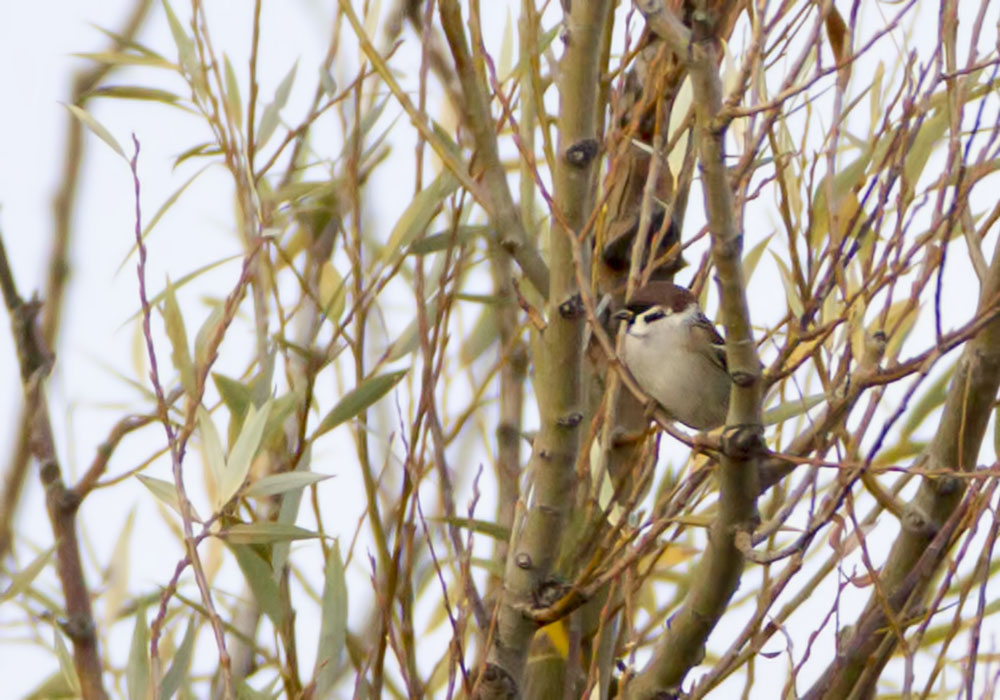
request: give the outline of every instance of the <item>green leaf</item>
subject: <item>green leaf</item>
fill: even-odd
[[[790,419],[804,414],[809,410],[826,400],[826,394],[816,394],[782,403],[775,407],[768,410],[764,413],[763,420],[764,425],[776,425]]]
[[[186,160],[197,157],[205,157],[215,155],[222,155],[222,150],[213,142],[206,142],[191,147],[180,153],[176,158],[173,165],[175,169]]]
[[[224,312],[223,304],[220,302],[214,304],[211,311],[199,329],[195,337],[194,352],[195,362],[199,368],[206,367],[212,358],[209,357],[209,347],[210,343],[215,337],[223,320]]]
[[[180,515],[182,514],[174,483],[163,480],[138,474],[137,477],[144,486],[151,491],[153,495]],[[192,519],[197,522],[202,522],[195,511],[192,503],[191,508]]]
[[[415,195],[395,225],[384,250],[385,258],[391,258],[404,251],[417,237],[423,233],[438,211],[443,201],[457,189],[459,182],[448,170],[443,170],[433,182]]]
[[[339,544],[335,541],[330,549],[326,564],[324,588],[322,598],[321,623],[314,674],[316,689],[315,697],[322,698],[327,696],[336,679],[336,673],[340,666],[346,638],[348,595],[344,566],[339,550]]]
[[[209,476],[212,485],[216,492],[220,490],[226,468],[226,462],[225,455],[218,432],[211,416],[204,407],[199,405],[196,411],[197,422],[204,452]]]
[[[191,111],[180,104],[183,99],[178,95],[164,90],[139,86],[110,85],[97,87],[86,94],[88,98],[100,97],[122,99],[153,101],[179,107],[187,111]]]
[[[176,299],[174,287],[168,277],[164,297],[164,302],[162,310],[166,331],[172,348],[171,359],[175,368],[179,371],[182,385],[188,396],[194,396],[196,391],[195,377],[189,349],[187,336],[183,317]]]
[[[146,606],[140,606],[136,612],[136,619],[127,666],[125,671],[128,696],[131,700],[146,700],[149,689],[150,678],[149,655],[148,651],[149,643],[149,632],[146,619]]]
[[[318,533],[297,526],[267,521],[253,523],[239,523],[219,531],[218,536],[230,544],[268,544],[320,537]]]
[[[748,281],[751,279],[756,268],[763,253],[767,248],[769,241],[775,234],[772,232],[756,244],[747,253],[743,258],[742,264],[744,279]]]
[[[273,101],[265,107],[262,112],[255,139],[255,146],[259,148],[266,144],[273,134],[279,122],[280,113],[288,99],[295,77],[297,66],[297,61],[283,79],[276,90]]]
[[[62,634],[58,628],[54,626],[54,644],[61,672],[65,680],[72,690],[74,696],[80,696],[81,692],[80,682],[72,658],[63,638]]]
[[[198,75],[199,68],[193,41],[187,34],[167,0],[162,0],[172,35],[178,51],[179,63],[187,74],[193,79]]]
[[[907,197],[912,194],[934,148],[941,142],[942,138],[949,126],[949,110],[942,108],[937,110],[923,122],[911,146],[907,151],[903,172],[902,184]]]
[[[12,576],[10,580],[10,584],[7,588],[0,596],[0,603],[10,600],[29,588],[32,582],[42,570],[48,562],[55,550],[54,546],[39,554],[27,565]]]
[[[301,472],[297,471],[268,475],[251,484],[244,492],[245,497],[259,498],[283,493],[293,489],[305,487],[333,477],[333,475],[327,475],[310,472]]]
[[[479,315],[472,329],[466,336],[460,348],[459,355],[460,361],[467,366],[477,359],[492,346],[499,336],[499,329],[496,312],[493,308],[485,307]]]
[[[230,425],[241,426],[247,411],[252,402],[252,389],[244,384],[219,373],[212,373],[212,377],[221,398],[230,414]]]
[[[162,217],[170,208],[187,188],[212,164],[210,163],[203,166],[190,177],[168,197],[145,226],[141,233],[141,240],[146,241],[149,235]],[[116,274],[120,271],[131,257],[138,250],[138,242],[133,242],[128,254],[124,257],[116,270]]]
[[[409,253],[423,255],[446,250],[452,246],[459,247],[471,242],[481,235],[488,235],[492,230],[490,226],[476,225],[462,225],[453,230],[447,230],[426,236],[414,242],[409,248]]]
[[[278,587],[270,565],[260,554],[251,547],[244,544],[237,544],[230,541],[229,545],[261,611],[269,617],[277,628],[281,629],[284,625],[284,614]]]
[[[491,521],[462,517],[456,517],[452,517],[432,518],[432,520],[442,522],[462,528],[467,528],[474,532],[486,535],[497,540],[506,542],[510,536],[510,531],[506,528],[499,525]]]
[[[900,430],[900,439],[908,439],[915,431],[934,410],[943,405],[946,398],[948,385],[954,373],[956,364],[952,363],[928,388],[924,390],[917,401],[912,403],[912,406]]]
[[[408,369],[365,378],[357,387],[346,394],[338,403],[323,419],[314,434],[314,438],[326,433],[344,422],[360,414],[390,391],[407,373]]]
[[[159,696],[161,700],[170,700],[181,684],[188,676],[192,659],[197,626],[195,617],[191,616],[183,639],[172,660],[169,668],[162,678]]]
[[[260,444],[266,422],[271,409],[271,402],[269,399],[258,412],[253,406],[249,407],[243,426],[226,462],[219,484],[219,491],[215,505],[217,510],[229,502],[236,494],[246,479],[254,457]]]
[[[104,620],[116,620],[128,593],[128,588],[131,558],[130,553],[131,538],[134,528],[136,510],[134,506],[130,511],[122,527],[121,527],[106,570],[106,581],[104,597]]]
[[[129,160],[124,150],[110,132],[91,115],[81,108],[75,105],[68,104],[64,104],[71,114],[107,144],[119,155],[127,161]]]
[[[76,57],[87,59],[109,66],[147,66],[177,70],[178,66],[159,56],[138,55],[125,52],[81,52],[69,54]]]
[[[50,675],[24,697],[23,700],[76,700],[79,696],[79,689],[74,690],[70,685],[61,669]]]
[[[239,85],[236,75],[228,56],[224,54],[223,56],[225,69],[226,99],[228,110],[238,129],[242,127],[242,106]]]
[[[804,308],[793,280],[790,272],[788,268],[778,255],[772,253],[772,256],[776,263],[779,269],[781,281],[784,288],[789,309],[795,317],[801,317],[804,312]]]
[[[204,273],[224,263],[243,258],[241,253],[235,255],[226,257],[203,266],[190,273],[178,279],[173,285],[175,290],[180,289],[189,282]],[[167,290],[165,290],[152,297],[149,302],[151,306],[155,306],[162,302]],[[123,326],[141,316],[142,312],[141,308],[133,314],[122,324]]]

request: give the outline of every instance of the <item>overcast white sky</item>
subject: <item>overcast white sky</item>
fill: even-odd
[[[116,272],[133,241],[132,182],[125,162],[89,133],[74,232],[72,278],[64,313],[57,369],[50,382],[61,456],[68,474],[79,474],[124,408],[139,406],[135,392],[109,370],[134,378],[132,325],[123,325],[138,307],[133,262]],[[91,24],[116,28],[129,3],[118,0],[95,2],[0,2],[0,92],[5,98],[0,117],[0,225],[22,296],[44,287],[43,268],[52,231],[51,201],[61,173],[67,112],[59,103],[68,97],[70,73],[87,64],[70,53],[103,49],[107,41]],[[167,271],[175,278],[192,270],[191,256],[202,262],[236,253],[229,225],[232,207],[227,174],[220,168],[208,171],[175,211],[165,218],[151,241],[151,288],[159,289]],[[145,218],[149,217],[185,177],[171,171],[172,158],[193,143],[208,139],[199,122],[157,105],[104,101],[91,102],[90,109],[129,151],[129,134],[134,132],[142,143],[141,170]],[[261,92],[267,97],[297,59],[301,76],[288,107],[292,114],[311,94],[314,71],[325,50],[330,2],[265,1],[261,59]],[[162,526],[148,495],[136,485],[99,492],[87,501],[84,517],[93,538],[97,561],[106,561],[122,526],[136,502],[144,504],[137,517],[135,543],[147,533],[162,532]],[[0,633],[0,677],[10,698],[22,695],[53,669],[50,656],[29,645],[10,645]],[[0,386],[9,387],[0,397],[0,466],[6,466],[21,398],[11,335],[0,332]],[[225,46],[242,73],[249,33],[249,3],[210,2],[216,46]],[[132,578],[139,590],[166,580],[176,561],[172,552],[134,544]],[[43,548],[51,539],[35,470],[30,473],[18,531]],[[173,43],[160,7],[140,39],[172,58]],[[229,264],[204,280],[204,289],[229,288],[235,268]],[[399,195],[382,201],[382,219],[392,224],[407,198]],[[412,191],[412,169],[399,168],[400,180],[385,191]],[[113,463],[115,473],[128,468],[127,449],[122,460]],[[339,475],[336,489],[353,488]],[[18,547],[23,561],[27,556],[27,542]],[[124,659],[123,646],[113,650],[118,660]],[[129,84],[127,72],[113,82]],[[921,31],[937,31],[931,21]],[[174,89],[182,91],[179,79],[174,79]],[[956,261],[956,275],[961,276],[961,262]]]

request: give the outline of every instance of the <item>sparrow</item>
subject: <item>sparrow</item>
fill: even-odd
[[[643,389],[674,419],[693,429],[707,430],[724,425],[727,415],[732,380],[728,372],[723,339],[711,321],[702,313],[693,294],[686,288],[664,281],[652,281],[637,290],[624,310],[618,312],[615,317],[628,323],[623,348],[623,358],[626,366]]]

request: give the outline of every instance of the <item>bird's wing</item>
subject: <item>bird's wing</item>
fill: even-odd
[[[691,333],[697,335],[695,347],[710,348],[705,353],[708,359],[728,373],[728,368],[724,344],[724,340],[712,322],[702,314],[698,314],[691,328]]]

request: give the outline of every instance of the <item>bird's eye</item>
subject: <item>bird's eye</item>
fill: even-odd
[[[666,312],[661,308],[658,307],[651,309],[644,314],[644,319],[646,323],[649,323],[663,318],[666,316]]]

